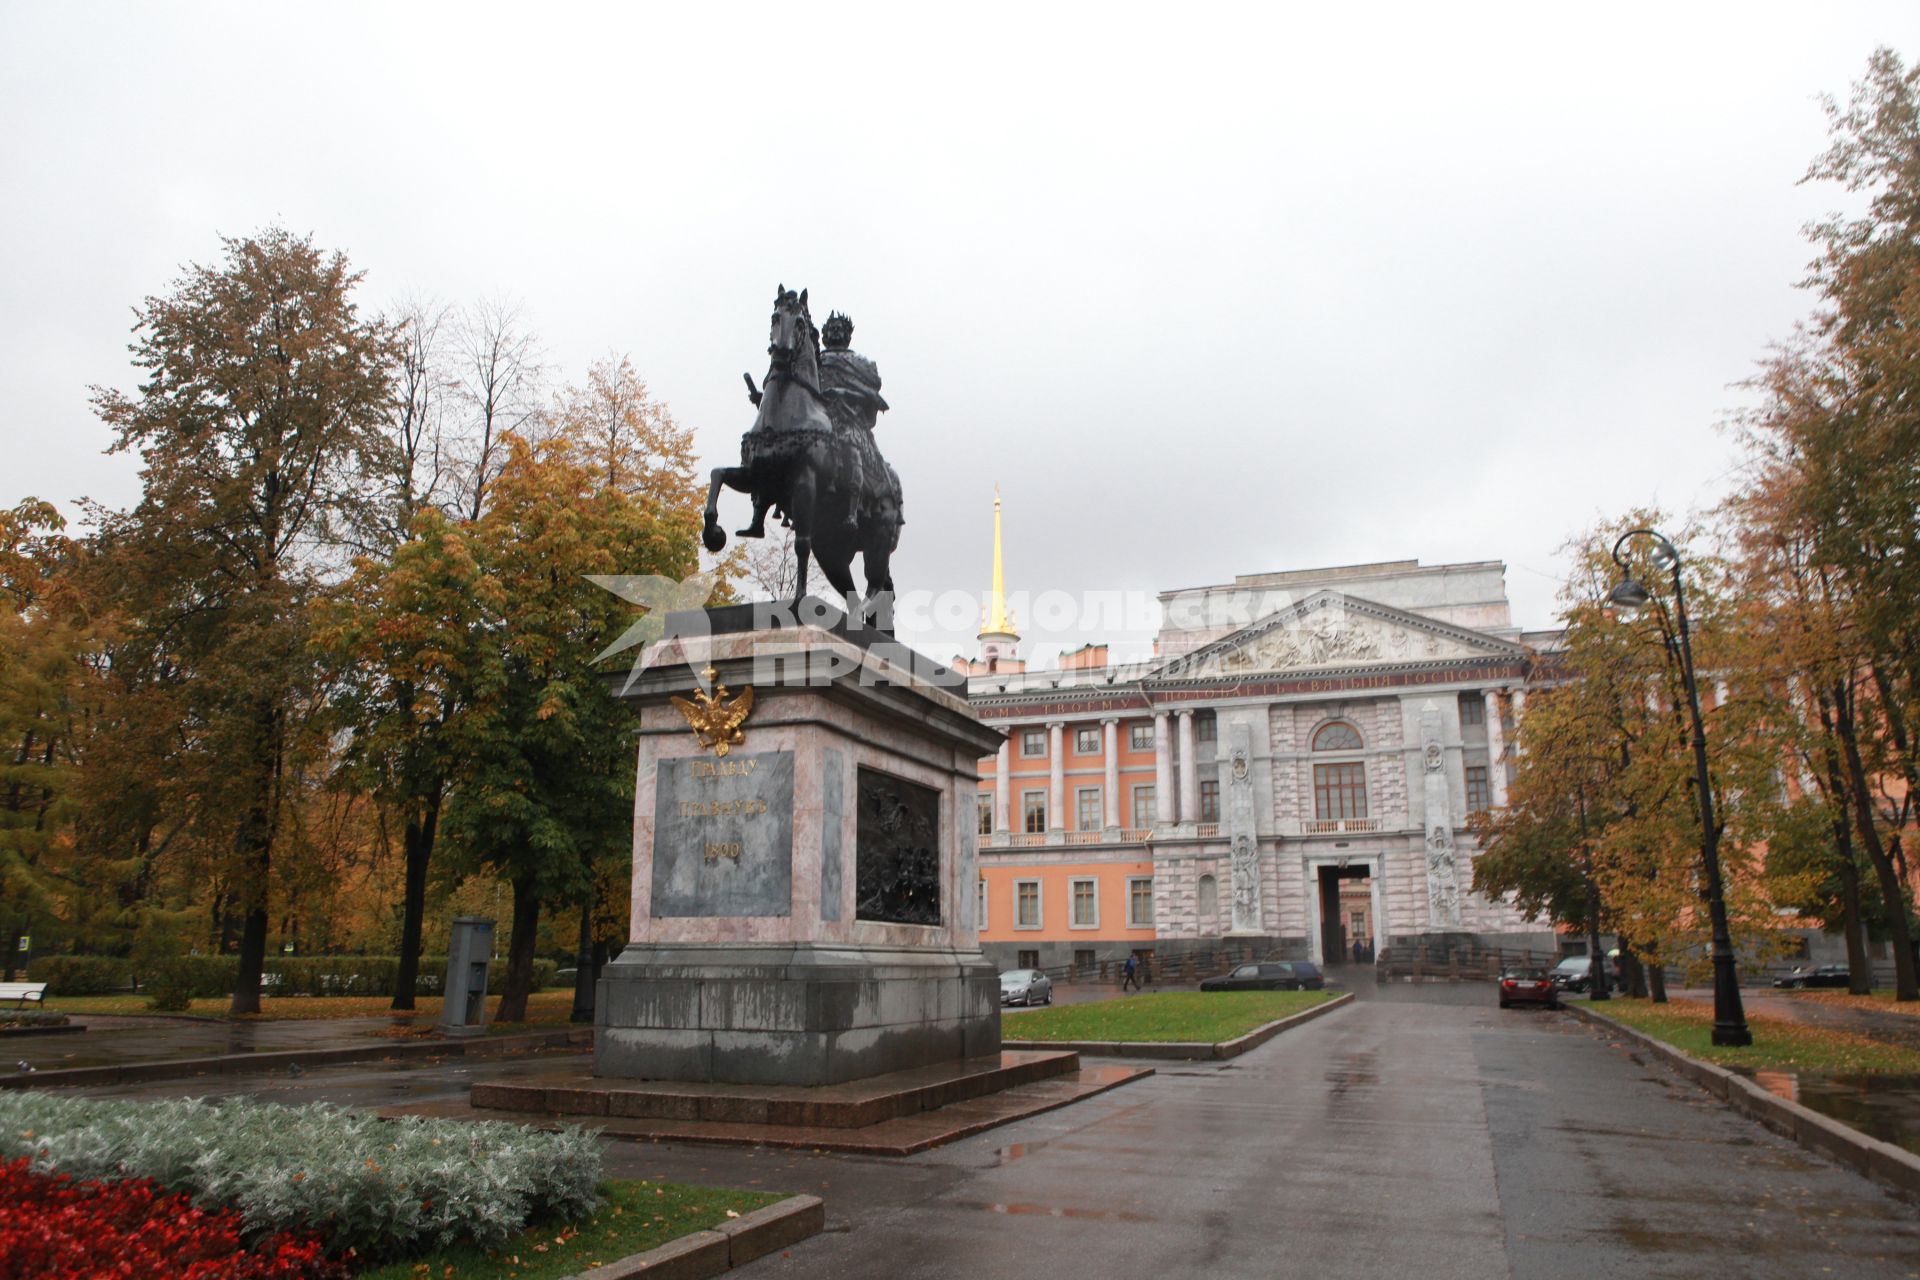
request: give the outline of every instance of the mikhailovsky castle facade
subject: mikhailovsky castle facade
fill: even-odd
[[[1356,939],[1376,948],[1421,937],[1553,948],[1549,929],[1471,891],[1474,848],[1467,815],[1503,803],[1512,764],[1507,745],[1524,710],[1528,684],[1550,666],[1559,633],[1526,633],[1512,625],[1500,562],[1433,565],[1405,561],[1243,576],[1228,584],[1162,592],[1163,622],[1151,661],[1113,666],[1099,645],[1065,656],[1055,669],[1026,670],[1003,602],[997,510],[994,584],[978,660],[964,661],[973,707],[1008,736],[998,754],[980,761],[978,908],[983,949],[1003,967],[1085,965],[1135,952],[1168,954],[1225,940],[1324,962],[1351,957]]]

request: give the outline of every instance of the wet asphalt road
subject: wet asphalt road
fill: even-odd
[[[1226,1064],[1165,1063],[1154,1078],[906,1160],[714,1147],[608,1144],[610,1174],[820,1194],[828,1202],[827,1232],[743,1269],[744,1280],[767,1276],[1027,1278],[1138,1277],[1518,1278],[1920,1276],[1920,1208],[1732,1113],[1693,1086],[1560,1013],[1496,1009],[1484,985],[1376,988],[1356,982],[1358,1001]],[[471,1080],[550,1070],[556,1059],[547,1055],[509,1061],[375,1064],[84,1091],[139,1096],[249,1094],[290,1104],[323,1098],[358,1107],[463,1095]]]
[[[614,1146],[610,1163],[622,1174],[817,1192],[828,1200],[828,1232],[750,1266],[742,1276],[891,1277],[1422,1277],[1864,1277],[1920,1275],[1920,1212],[1868,1181],[1740,1118],[1687,1083],[1557,1013],[1496,1010],[1485,987],[1360,987],[1361,1001],[1220,1066],[1168,1064],[1152,1079],[904,1161],[720,1149]]]

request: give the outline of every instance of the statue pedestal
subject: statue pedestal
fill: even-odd
[[[768,626],[764,606],[740,606],[689,619],[676,614],[629,697],[640,709],[630,943],[604,971],[596,994],[595,1076],[755,1084],[824,1085],[1000,1052],[998,977],[977,947],[974,829],[978,759],[997,750],[1002,734],[981,724],[960,695],[965,683],[878,633],[837,624]],[[752,707],[725,756],[699,739],[672,698],[694,701],[701,671],[711,667],[732,701],[752,689]]]

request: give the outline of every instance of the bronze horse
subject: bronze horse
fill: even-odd
[[[806,594],[810,558],[816,561],[832,586],[846,598],[849,619],[857,623],[870,618],[888,628],[893,588],[889,565],[901,527],[897,481],[884,463],[861,482],[850,452],[860,445],[835,426],[820,384],[820,337],[808,310],[806,289],[798,292],[777,288],[768,350],[771,362],[760,390],[747,383],[759,413],[743,438],[740,465],[713,468],[704,514],[703,543],[710,552],[719,552],[727,543],[718,521],[718,496],[723,485],[752,496],[752,520],[737,536],[762,537],[770,507],[793,529],[797,563],[796,606]],[[850,570],[856,553],[863,559],[868,598],[863,606]]]

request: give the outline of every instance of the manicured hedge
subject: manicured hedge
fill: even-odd
[[[392,996],[397,978],[399,958],[392,956],[308,956],[268,958],[264,969],[270,980],[263,989],[273,995],[345,995]],[[135,968],[131,960],[115,957],[85,956],[49,956],[31,962],[29,980],[49,982],[48,995],[63,996],[114,994],[134,989]],[[185,956],[174,961],[194,998],[215,998],[232,993],[238,960],[236,956]],[[438,995],[445,978],[446,956],[422,956],[416,990],[423,995]],[[534,989],[543,989],[555,983],[558,966],[550,960],[534,961]],[[489,969],[489,991],[497,995],[505,982],[505,960],[494,960]]]
[[[333,1254],[352,1248],[365,1260],[383,1259],[466,1241],[496,1245],[539,1217],[579,1218],[597,1207],[602,1155],[595,1131],[542,1132],[516,1125],[408,1118],[390,1122],[323,1104],[289,1108],[234,1098],[217,1104],[196,1100],[142,1102],[23,1092],[0,1094],[0,1162],[25,1157],[32,1172],[90,1179],[152,1178],[160,1188],[186,1194],[202,1209],[231,1207],[243,1213],[248,1232],[317,1231]]]

